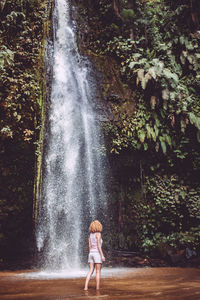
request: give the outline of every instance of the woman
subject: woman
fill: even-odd
[[[96,220],[91,223],[89,228],[90,234],[88,239],[89,249],[88,264],[89,262],[89,271],[86,277],[85,285],[84,290],[88,290],[88,284],[94,270],[95,265],[96,267],[96,290],[99,290],[100,285],[101,271],[101,266],[105,259],[102,249],[102,238],[101,240],[102,224],[97,220]]]

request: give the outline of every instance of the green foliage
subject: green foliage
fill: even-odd
[[[169,176],[165,175],[160,176],[156,175],[154,176],[146,177],[145,185],[146,187],[146,198],[141,205],[141,209],[138,222],[139,236],[138,241],[141,247],[147,252],[158,247],[162,244],[176,248],[184,247],[197,248],[199,247],[200,234],[196,234],[198,230],[200,215],[200,191],[199,187],[184,184],[183,180],[174,175]]]
[[[6,65],[12,66],[14,62],[14,52],[6,47],[7,46],[2,46],[0,53],[0,69],[1,71],[5,70]]]
[[[112,137],[112,146],[111,153],[119,153],[121,149],[129,147],[133,148],[135,150],[143,150],[145,151],[154,149],[157,152],[161,150],[164,154],[167,152],[167,147],[172,149],[175,142],[175,130],[173,136],[172,133],[166,125],[161,123],[161,118],[156,112],[150,111],[147,108],[144,104],[142,100],[138,100],[136,108],[132,116],[126,114],[126,112],[122,113],[120,109],[115,105],[113,105],[113,110],[115,114],[115,126],[105,124],[105,129],[108,135],[111,131]]]
[[[0,13],[1,20],[0,33],[1,44],[0,53],[0,63],[1,81],[0,86],[1,90],[0,99],[1,110],[0,135],[3,139],[16,137],[20,140],[30,141],[34,142],[34,138],[37,138],[37,133],[35,129],[40,119],[35,117],[39,112],[39,107],[37,99],[41,96],[41,83],[39,79],[41,68],[39,64],[41,57],[39,54],[42,50],[39,40],[42,40],[42,24],[41,19],[45,12],[43,8],[37,7],[34,12],[29,13],[29,4],[34,5],[35,1],[29,1],[26,3],[22,1],[17,1],[13,7],[13,2],[8,0],[4,4]],[[28,138],[27,132],[31,133]]]
[[[134,22],[134,19],[136,16],[133,9],[126,9],[124,8],[121,13],[121,15],[124,21],[128,23]]]
[[[119,10],[123,24],[123,29],[119,34],[116,30],[114,38],[110,31],[109,27],[117,26],[119,29],[119,20],[112,18],[112,23],[107,19],[103,19],[107,13],[111,14],[111,9],[110,2],[106,2],[109,7],[108,11],[102,10],[102,16],[96,18],[93,24],[95,25],[104,20],[105,22],[104,27],[98,27],[99,37],[96,41],[92,41],[86,46],[97,53],[103,55],[112,55],[120,65],[122,79],[136,92],[137,96],[132,101],[136,102],[135,109],[137,110],[131,117],[129,113],[124,112],[122,103],[118,106],[111,103],[116,122],[111,126],[106,124],[106,132],[114,138],[110,144],[110,149],[111,153],[119,153],[125,148],[141,149],[146,151],[153,148],[158,152],[160,148],[163,153],[171,156],[171,149],[179,154],[179,158],[185,157],[185,150],[180,154],[179,144],[180,140],[176,136],[185,135],[188,139],[190,131],[194,132],[197,144],[200,139],[199,125],[200,117],[199,95],[200,83],[199,77],[200,71],[200,59],[199,48],[200,34],[198,30],[194,33],[188,30],[187,26],[182,26],[180,31],[180,22],[183,12],[186,13],[189,8],[187,4],[180,5],[172,9],[170,4],[168,4],[164,1],[148,1],[142,4],[140,1],[135,1],[134,7],[129,1],[125,1],[120,4]],[[127,37],[132,23],[133,36]],[[99,5],[103,10],[104,1]],[[128,120],[128,126],[126,120]]]
[[[158,109],[162,112],[163,121],[172,116],[174,120],[178,121],[181,126],[181,130],[184,132],[187,126],[190,124],[194,125],[199,130],[198,121],[193,122],[189,116],[193,109],[196,120],[199,118],[199,107],[197,108],[199,96],[198,91],[200,81],[196,80],[195,85],[191,86],[191,79],[189,80],[183,73],[182,68],[179,62],[175,61],[179,59],[174,56],[170,56],[172,44],[172,42],[169,43],[168,48],[165,44],[166,55],[164,57],[162,52],[164,44],[160,44],[159,52],[162,54],[157,53],[157,58],[152,58],[152,54],[156,55],[151,52],[155,52],[155,48],[151,51],[147,47],[146,52],[143,48],[139,48],[140,52],[134,52],[135,42],[129,40],[123,41],[115,39],[113,42],[109,43],[107,51],[113,53],[120,58],[122,67],[121,70],[122,74],[130,84],[134,86],[145,99],[149,101],[150,105],[153,110]],[[196,79],[200,71],[199,67],[199,60],[192,46],[193,54],[187,56],[189,67],[191,69],[187,73],[195,72]],[[191,77],[188,73],[189,79]],[[194,106],[196,107],[194,112]]]

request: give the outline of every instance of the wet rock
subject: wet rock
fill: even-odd
[[[187,247],[185,251],[185,255],[187,259],[191,259],[190,258],[197,255],[196,251],[192,250],[191,249]]]
[[[112,254],[112,258],[110,260],[111,264],[116,266],[125,267],[144,267],[148,266],[155,267],[162,267],[169,266],[169,265],[165,260],[158,258],[148,258],[144,256],[137,252],[118,251],[114,251]]]

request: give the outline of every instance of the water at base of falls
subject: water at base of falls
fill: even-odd
[[[103,170],[105,166],[104,161],[105,154],[103,150],[103,144],[100,130],[96,115],[93,109],[93,105],[95,101],[95,90],[92,84],[92,80],[88,74],[88,69],[76,50],[75,38],[69,15],[70,6],[68,0],[56,0],[53,20],[54,36],[52,62],[53,74],[51,94],[51,105],[49,115],[49,129],[48,144],[45,156],[45,161],[42,198],[36,233],[37,247],[41,255],[42,268],[52,270],[63,270],[71,268],[79,268],[83,260],[86,260],[88,227],[91,221],[95,219],[102,220],[106,215],[106,205]]]
[[[70,272],[68,270],[50,271],[38,271],[30,272],[20,273],[16,276],[32,279],[38,279],[43,280],[69,278],[78,278],[85,277],[88,271],[88,267],[86,270],[86,268],[84,269],[71,269]],[[134,271],[135,274],[139,272],[140,272],[141,269],[137,268],[124,268],[126,267],[120,268],[114,268],[108,267],[110,268],[102,268],[101,275],[101,277],[105,278],[114,277],[121,277],[125,275],[127,276],[129,273]]]

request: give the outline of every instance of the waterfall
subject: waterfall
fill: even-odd
[[[52,62],[53,75],[51,88],[48,135],[47,140],[48,144],[45,156],[45,162],[43,183],[42,202],[40,208],[36,233],[37,247],[42,257],[42,266],[47,269],[67,269],[71,267],[80,267],[87,248],[88,227],[91,221],[97,218],[101,220],[106,214],[105,188],[103,171],[105,167],[103,145],[97,113],[94,108],[95,98],[95,88],[89,71],[88,62],[78,54],[75,35],[70,17],[70,6],[68,0],[56,0],[53,19],[53,28],[54,32]]]

